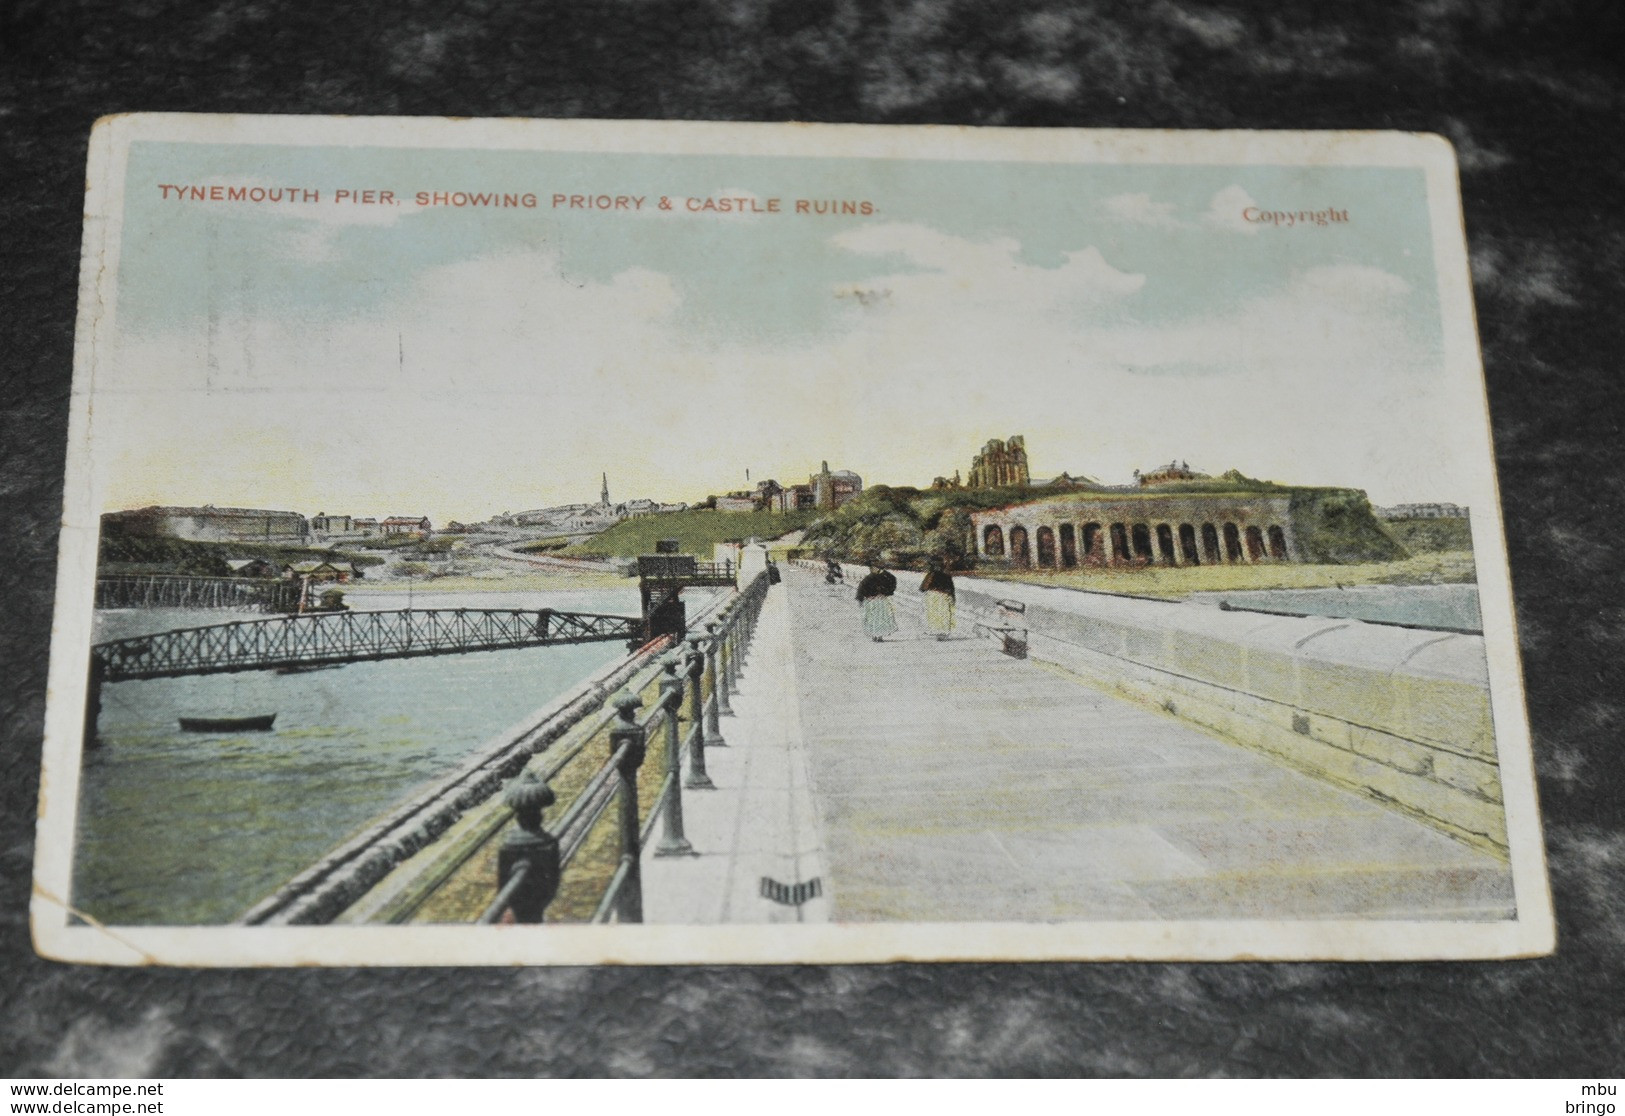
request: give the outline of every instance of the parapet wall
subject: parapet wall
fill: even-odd
[[[1430,824],[1465,842],[1506,857],[1507,839],[1482,637],[1337,619],[1287,617],[961,577],[956,584],[962,623],[1027,628],[1030,657],[1055,663],[1123,696],[1146,703]],[[1020,600],[1026,610],[1015,618],[998,607],[1001,600]],[[904,592],[913,592],[917,581],[900,577]]]

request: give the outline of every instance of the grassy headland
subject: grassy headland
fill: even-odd
[[[1182,495],[1228,496],[1243,500],[1262,496],[1287,498],[1293,531],[1301,556],[1310,563],[1332,565],[1394,562],[1409,557],[1407,549],[1375,518],[1365,493],[1355,489],[1289,486],[1250,478],[1233,471],[1222,477],[1159,485],[1152,489],[1121,491],[1085,487],[1061,491],[1027,487],[928,490],[874,485],[838,510],[818,520],[806,532],[805,545],[816,552],[860,561],[873,557],[893,565],[917,566],[934,557],[960,569],[974,565],[976,550],[971,516],[974,512],[1038,501],[1077,502],[1080,520],[1089,514],[1082,506],[1101,499],[1116,503],[1161,500]]]
[[[1388,532],[1411,553],[1449,551],[1471,551],[1472,545],[1469,521],[1465,518],[1408,518],[1387,521],[1384,526]]]

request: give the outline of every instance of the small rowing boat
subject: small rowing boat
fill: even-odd
[[[235,717],[209,718],[193,717],[179,717],[179,724],[182,731],[197,732],[271,731],[277,713],[266,715]]]

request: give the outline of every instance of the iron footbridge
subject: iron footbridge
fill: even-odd
[[[648,639],[649,626],[645,618],[542,610],[410,609],[400,610],[316,613],[181,629],[99,643],[91,647],[91,673],[97,683],[264,670],[314,668],[360,662],[579,643],[620,641],[636,646]]]

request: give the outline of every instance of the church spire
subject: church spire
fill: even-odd
[[[602,506],[609,506],[610,502],[609,492],[607,482],[607,472],[602,475],[601,502]]]

